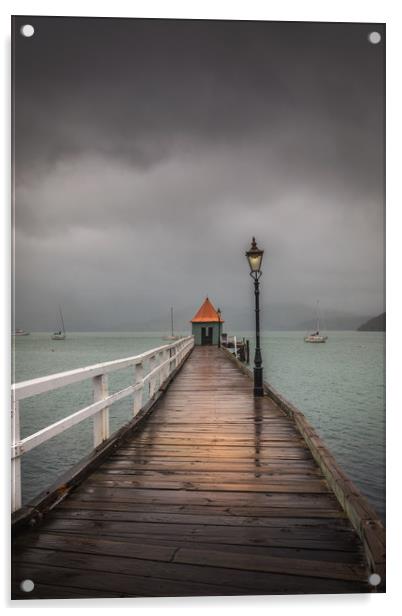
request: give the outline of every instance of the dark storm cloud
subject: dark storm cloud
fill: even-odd
[[[70,303],[76,328],[89,327],[84,312],[97,308],[95,328],[142,322],[171,303],[192,307],[208,293],[229,309],[234,302],[247,313],[248,288],[241,254],[253,232],[267,249],[270,301],[311,302],[318,294],[330,307],[370,314],[383,308],[383,45],[369,45],[367,35],[373,29],[383,32],[383,26],[355,24],[314,24],[36,18],[16,19],[15,90],[16,176],[16,315],[43,328],[55,301]],[[19,24],[28,22],[36,27],[35,37],[24,40],[18,33]],[[146,276],[153,279],[151,291]]]

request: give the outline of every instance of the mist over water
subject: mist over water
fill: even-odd
[[[322,437],[341,467],[365,495],[381,517],[385,520],[385,334],[380,332],[329,332],[328,343],[317,345],[303,343],[304,332],[263,332],[262,337],[262,350],[264,365],[264,378],[303,412]],[[162,338],[164,333],[103,333],[69,333],[66,341],[51,341],[49,334],[36,334],[14,339],[15,381],[20,381],[83,366],[138,354],[166,343]],[[23,456],[23,503],[31,499],[92,449],[92,420],[88,419]],[[90,403],[92,398],[91,380],[22,401],[20,408],[22,437],[27,436]],[[132,417],[132,400],[128,398],[110,407],[111,431],[115,430]],[[114,392],[132,382],[132,369],[109,374],[109,391]],[[236,332],[240,336],[247,336],[251,342],[251,362],[253,358],[253,336],[246,332]]]

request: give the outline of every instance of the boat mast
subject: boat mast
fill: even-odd
[[[316,330],[318,334],[319,332],[319,300],[317,300],[317,309],[316,307],[317,314],[316,312],[317,320],[317,328]]]
[[[171,307],[171,334],[172,338],[174,336],[173,323],[173,307]]]
[[[59,309],[62,325],[62,330],[65,335],[65,329],[63,317],[61,309],[61,307],[59,304]]]

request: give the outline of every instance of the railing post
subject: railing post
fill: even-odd
[[[11,481],[12,485],[11,502],[12,512],[19,510],[22,504],[21,479],[21,457],[19,451],[17,456],[12,458],[11,463]],[[12,446],[18,445],[20,441],[20,427],[19,406],[19,402],[13,398],[11,409],[11,440]]]
[[[141,409],[142,407],[143,387],[143,383],[140,388],[134,392],[133,409],[133,413],[134,417]],[[134,385],[138,385],[142,382],[143,378],[143,365],[144,364],[140,363],[135,365],[134,370]]]
[[[166,350],[165,359],[168,360],[166,367],[166,378],[169,377],[170,374],[172,370],[172,362],[170,361],[172,356],[172,349],[171,347]]]
[[[170,372],[170,363],[168,362],[169,356],[169,351],[170,350],[166,349],[163,351],[162,362],[167,362],[164,366],[162,370],[162,375],[161,380],[162,378],[162,383],[164,383],[168,377]]]
[[[172,358],[174,354],[174,350],[173,347],[170,347],[169,350],[169,358],[170,360],[168,364],[168,376],[171,374],[174,368],[173,367],[173,360]]]
[[[97,413],[94,417],[94,422],[93,426],[94,432],[94,448],[98,446],[109,437],[109,409],[105,408]],[[108,381],[107,374],[103,374],[93,377],[93,399],[95,403],[108,397]]]
[[[154,375],[150,377],[149,384],[149,398],[151,399],[153,396],[155,392],[155,375]],[[155,367],[155,363],[156,363],[155,359],[155,355],[154,355],[149,358],[149,367],[150,373]]]
[[[158,376],[158,387],[160,388],[162,384],[165,367],[164,366],[160,367],[163,362],[164,358],[164,352],[163,350],[158,353],[157,359],[157,363],[160,368],[159,367]]]

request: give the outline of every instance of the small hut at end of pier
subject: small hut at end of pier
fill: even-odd
[[[211,303],[207,296],[205,300],[191,321],[192,325],[192,333],[195,339],[195,345],[218,345],[219,337],[222,332],[221,328],[224,322],[219,313]]]

